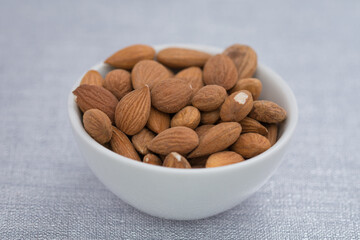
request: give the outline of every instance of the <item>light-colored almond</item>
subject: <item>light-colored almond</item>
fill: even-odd
[[[157,55],[157,60],[163,64],[169,67],[174,68],[184,68],[194,66],[202,67],[205,63],[211,56],[210,54],[203,52],[195,50],[182,48],[168,48],[161,50]]]
[[[188,127],[192,129],[194,129],[199,125],[200,121],[200,113],[198,109],[192,106],[188,106],[182,109],[174,115],[171,121],[171,127],[182,126]]]
[[[257,66],[257,57],[256,53],[251,47],[244,45],[239,44],[235,44],[225,49],[224,54],[230,57],[234,62],[236,66],[238,73],[238,78],[240,79],[245,78],[249,78],[253,76],[256,70]]]
[[[143,155],[145,155],[149,153],[147,146],[155,136],[155,134],[147,129],[148,128],[143,128],[140,132],[133,136],[132,137],[131,142],[132,140],[133,145],[138,152]]]
[[[118,51],[111,56],[107,59],[104,62],[114,67],[126,69],[132,69],[136,63],[142,60],[149,59],[149,60],[154,58],[155,54],[155,50],[151,47],[146,45],[136,44],[138,45],[132,45],[124,48]]]
[[[217,122],[219,120],[220,116],[220,109],[216,109],[216,110],[209,112],[201,112],[201,123],[204,124],[213,124]]]
[[[144,128],[148,120],[150,113],[151,106],[150,91],[148,86],[138,89],[134,90],[123,97],[119,102],[116,108],[115,113],[115,123],[118,128],[122,131],[128,135],[134,135]]]
[[[225,123],[221,123],[209,129],[199,140],[199,144],[197,148],[188,155],[188,158],[194,158],[203,156],[207,155],[224,150],[235,142],[238,138],[241,132],[241,125],[236,122],[227,122]]]
[[[109,72],[106,76],[103,84],[104,88],[105,88],[114,94],[119,100],[123,97],[128,93],[133,90],[130,77],[130,73],[128,71],[120,69],[116,69]]]
[[[277,140],[278,131],[278,127],[277,124],[268,124],[267,126],[268,134],[266,136],[269,140],[271,144],[272,147],[276,142]]]
[[[195,131],[198,135],[199,139],[211,128],[215,126],[216,125],[210,124],[206,125],[202,125],[196,128]]]
[[[163,131],[169,128],[170,126],[170,118],[169,114],[165,113],[162,112],[152,107],[151,108],[150,113],[148,121],[146,125],[149,129],[158,134]]]
[[[242,156],[235,152],[231,151],[225,151],[221,152],[215,153],[209,156],[206,163],[206,168],[219,167],[232,164],[238,163],[244,161],[244,159]]]
[[[177,152],[184,155],[188,153],[198,146],[199,142],[198,136],[195,131],[189,128],[185,127],[174,127],[163,131],[156,136],[148,145],[148,149],[156,153],[163,155],[167,155],[172,152]]]
[[[226,91],[223,87],[216,85],[208,85],[203,87],[193,96],[192,101],[192,105],[199,109],[201,111],[213,111],[219,108],[224,101],[227,96],[227,92]]]
[[[109,117],[112,122],[114,121],[114,115],[116,106],[118,102],[117,98],[109,91],[102,87],[97,86],[93,85],[83,84],[85,85],[81,85],[72,92],[76,97],[76,102],[82,112],[85,112],[90,109],[98,109],[105,113]]]
[[[86,131],[94,139],[101,144],[104,144],[110,141],[112,134],[112,126],[111,122],[109,118],[106,114],[101,111],[97,109],[90,109],[85,112],[83,116],[83,121],[84,127]]]
[[[261,122],[270,123],[278,123],[284,121],[286,118],[286,113],[285,109],[284,109],[275,103],[271,101],[263,100],[254,101],[252,111],[249,113],[249,117]]]
[[[199,67],[189,67],[177,73],[175,76],[177,78],[183,79],[187,81],[190,85],[193,91],[192,96],[204,86],[203,80],[203,76],[202,71]]]
[[[157,155],[150,153],[149,153],[145,155],[143,159],[143,162],[146,163],[159,166],[162,166],[163,162],[162,161]]]
[[[163,163],[163,166],[173,168],[191,168],[191,166],[187,159],[178,153],[176,152],[171,152],[171,153],[167,155]]]
[[[271,147],[269,140],[265,137],[259,134],[255,133],[244,133],[246,134],[241,134],[237,141],[232,145],[231,150],[236,152],[245,158],[250,158],[258,155],[265,151]]]
[[[207,85],[218,85],[223,87],[227,90],[231,89],[236,83],[238,76],[237,70],[233,61],[227,56],[222,54],[217,54],[219,55],[212,56],[206,63],[204,67],[203,73],[204,83]]]
[[[240,121],[240,123],[242,127],[242,132],[245,133],[252,132],[254,133],[258,133],[265,136],[266,135],[268,134],[268,131],[266,127],[264,126],[259,122],[254,119],[247,117],[244,118],[244,119]]]
[[[83,77],[80,84],[81,85],[85,84],[92,85],[100,86],[100,88],[103,84],[103,78],[99,72],[95,70],[89,70]]]
[[[253,106],[253,101],[252,96],[250,92],[246,90],[240,90],[242,91],[235,92],[228,96],[222,106],[221,105],[220,116],[222,121],[234,121],[238,122],[245,118],[249,113],[251,110]]]
[[[261,93],[262,89],[262,84],[260,80],[255,78],[245,78],[243,79],[239,79],[235,85],[231,90],[230,93],[233,93],[242,90],[248,90],[252,95],[254,100],[257,100],[259,97]]]
[[[123,156],[139,161],[141,161],[141,160],[133,145],[125,134],[115,127],[113,126],[112,128],[113,132],[112,137],[110,142],[112,150],[117,153]]]
[[[153,86],[157,83],[170,77],[171,77],[171,75],[168,69],[161,64],[153,60],[142,60],[136,64],[132,70],[131,74],[132,84],[135,90],[136,89],[146,86],[144,85],[148,85],[150,89],[151,90]]]

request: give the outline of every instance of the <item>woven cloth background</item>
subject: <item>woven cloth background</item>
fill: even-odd
[[[360,0],[340,1],[145,1],[0,1],[0,239],[237,239],[360,239],[360,106],[359,102],[360,80]],[[216,216],[198,221],[172,221],[155,218],[142,213],[121,201],[101,184],[86,165],[75,144],[67,116],[67,97],[74,82],[82,73],[120,48],[134,43],[160,44],[173,42],[207,44],[223,48],[235,42],[249,44],[255,48],[261,61],[282,75],[297,95],[300,113],[299,124],[291,146],[282,165],[271,179],[255,194],[235,208]]]

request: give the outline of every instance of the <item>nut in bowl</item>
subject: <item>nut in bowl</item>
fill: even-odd
[[[149,47],[140,44],[145,53],[143,58],[130,47],[119,51],[123,56],[112,55],[110,64],[102,63],[93,67],[104,78],[112,71],[122,66],[122,70],[130,72],[120,74],[113,82],[117,82],[127,90],[100,87],[97,80],[78,80],[69,96],[69,114],[76,141],[90,168],[104,185],[124,201],[139,210],[154,216],[170,219],[185,220],[205,218],[225,211],[237,205],[259,189],[275,171],[281,162],[297,123],[298,113],[296,101],[293,93],[283,79],[266,66],[257,63],[257,56],[246,47],[234,45],[225,51],[214,47],[187,45],[172,45],[154,46],[154,54]],[[145,65],[136,68],[136,63],[149,60],[159,73],[154,83],[149,74],[136,73],[138,82],[134,84],[134,70],[149,71]],[[101,111],[87,113],[86,129],[81,115],[94,108]],[[96,82],[88,93],[84,93],[89,84],[78,85],[82,82]],[[242,60],[236,57],[238,49],[247,51]],[[105,131],[108,135],[103,138],[95,128]],[[214,98],[209,98],[203,88],[208,88]],[[225,72],[220,73],[216,66],[222,66]],[[159,62],[152,60],[160,52]],[[110,142],[106,148],[99,143]],[[112,137],[108,137],[110,126],[112,130]],[[214,73],[221,76],[222,80],[213,76]],[[137,88],[129,90],[129,83]],[[183,61],[190,55],[192,61]],[[122,56],[133,57],[128,61]]]

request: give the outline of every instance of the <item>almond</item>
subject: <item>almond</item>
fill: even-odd
[[[150,113],[148,121],[146,125],[149,129],[158,134],[163,131],[169,128],[170,126],[170,118],[169,114],[161,112],[156,109],[152,107],[151,108]]]
[[[145,155],[149,153],[149,151],[147,147],[147,144],[151,142],[151,141],[155,136],[155,134],[150,131],[146,128],[143,128],[140,132],[133,136],[132,137],[131,142],[132,140],[133,145],[138,152],[143,155]]]
[[[115,127],[113,125],[112,130],[113,132],[112,137],[110,142],[112,150],[117,153],[123,156],[139,161],[141,161],[139,156],[134,147],[128,138],[125,134]]]
[[[281,107],[275,103],[270,101],[264,100],[256,100],[258,101],[254,101],[252,110],[249,114],[249,118],[250,117],[261,122],[270,123],[277,123],[281,122],[286,119],[286,111]]]
[[[153,59],[155,55],[155,51],[152,47],[145,45],[138,44],[136,45],[132,45],[124,48],[118,51],[111,56],[107,59],[104,62],[114,67],[126,69],[132,69],[136,63],[142,60],[149,59]]]
[[[233,61],[227,56],[222,54],[217,55],[213,56],[206,62],[203,72],[204,82],[207,85],[218,85],[223,87],[227,90],[231,89],[236,83],[238,76],[237,70]]]
[[[238,79],[247,78],[249,78],[253,76],[256,70],[257,66],[257,56],[255,51],[250,47],[245,45],[235,44],[225,49],[224,54],[230,57],[234,62],[238,72]]]
[[[151,103],[149,87],[145,85],[145,87],[138,89],[134,90],[123,97],[118,104],[115,111],[115,123],[118,128],[122,131],[128,135],[133,135],[139,132],[146,124],[150,115]]]
[[[241,134],[237,141],[234,144],[231,148],[231,150],[236,152],[245,158],[250,158],[258,155],[265,151],[271,147],[269,140],[265,137],[259,134],[255,133],[244,133],[246,134]]]
[[[190,85],[192,89],[192,96],[204,86],[203,80],[202,71],[199,67],[189,67],[177,73],[175,76],[177,78],[183,79],[187,81]]]
[[[210,124],[208,125],[203,125],[196,128],[195,131],[198,135],[199,139],[211,128],[215,126],[215,125]]]
[[[171,127],[182,126],[188,127],[192,129],[194,129],[199,125],[200,121],[200,113],[198,109],[194,107],[190,106],[188,106],[182,109],[174,115],[171,121]]]
[[[205,168],[205,165],[207,160],[209,156],[207,155],[208,156],[203,156],[201,157],[188,159],[188,161],[190,164],[192,168]]]
[[[254,119],[247,117],[244,118],[244,119],[240,121],[240,123],[242,127],[242,132],[245,133],[251,132],[256,133],[258,133],[265,136],[266,135],[268,134],[268,131],[266,127],[265,127],[260,123]]]
[[[171,153],[167,155],[163,163],[163,166],[167,167],[176,168],[191,168],[191,166],[187,159],[183,157],[183,156],[176,152],[171,152]]]
[[[154,154],[150,153],[149,153],[145,155],[143,159],[143,162],[146,163],[159,166],[162,166],[163,162],[162,161],[159,157]]]
[[[113,123],[114,119],[114,114],[116,106],[118,102],[117,98],[109,91],[102,87],[91,85],[83,84],[85,85],[81,85],[72,92],[76,97],[76,102],[82,112],[86,112],[87,110],[95,108],[100,110],[108,116]]]
[[[246,117],[249,113],[251,110],[253,106],[253,101],[252,96],[250,92],[246,90],[240,90],[242,91],[235,92],[231,94],[231,95],[227,97],[221,108],[220,113],[221,120],[225,121],[236,121],[236,122],[240,121]]]
[[[198,147],[188,155],[188,158],[192,158],[199,157],[207,155],[224,150],[235,142],[238,138],[241,132],[241,127],[239,123],[233,122],[227,122],[225,123],[221,123],[209,129],[200,139]]]
[[[101,111],[97,109],[90,109],[85,112],[83,116],[83,121],[84,127],[86,131],[94,139],[101,144],[104,144],[110,141],[112,134],[112,126],[111,122],[109,118],[106,114]]]
[[[215,153],[209,156],[206,163],[206,168],[218,167],[232,164],[237,163],[244,161],[244,159],[242,156],[235,152],[229,151],[225,151],[221,152]]]
[[[81,85],[85,84],[92,85],[100,86],[100,88],[103,84],[103,78],[98,71],[94,70],[89,70],[83,77],[80,84]]]
[[[262,84],[260,80],[255,78],[246,78],[242,79],[239,79],[235,85],[231,90],[230,92],[233,93],[242,90],[247,90],[250,92],[251,92],[253,99],[256,100],[258,99],[261,93],[262,89]]]
[[[200,120],[202,124],[212,124],[216,123],[219,120],[220,116],[220,109],[215,110],[210,112],[202,112],[201,115],[201,120]]]
[[[193,150],[199,144],[199,140],[197,135],[195,131],[189,128],[185,127],[174,127],[163,131],[156,136],[148,145],[148,149],[156,153],[163,155],[167,155],[172,152],[177,152],[180,154],[186,154]]]
[[[163,64],[169,67],[176,68],[184,68],[194,66],[202,67],[205,63],[211,56],[210,54],[203,52],[195,50],[188,49],[182,48],[167,48],[165,49],[160,51],[157,55],[157,60]]]
[[[136,64],[132,70],[131,75],[133,88],[136,89],[146,86],[144,85],[148,85],[150,89],[151,90],[154,85],[160,81],[164,80],[170,77],[171,75],[168,69],[166,68],[161,64],[153,60],[142,60]]]
[[[154,107],[163,112],[168,113],[173,113],[177,112],[181,109],[186,106],[190,99],[191,98],[192,90],[189,84],[184,80],[176,78],[169,78],[165,80],[160,82],[153,86],[151,93],[151,101]]]
[[[278,127],[277,124],[268,124],[267,126],[268,134],[266,136],[269,140],[272,147],[276,142],[277,140],[278,131]]]
[[[213,111],[219,108],[224,101],[227,96],[227,92],[226,91],[223,87],[216,85],[208,85],[203,87],[193,96],[192,101],[192,105],[199,109],[201,111]]]
[[[104,88],[105,88],[115,95],[119,100],[123,97],[128,93],[133,90],[130,78],[130,74],[128,71],[120,69],[116,69],[109,72],[106,76],[104,82]]]

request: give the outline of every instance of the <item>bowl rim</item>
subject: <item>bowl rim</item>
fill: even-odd
[[[272,156],[285,147],[285,146],[290,140],[295,131],[298,120],[298,108],[296,99],[294,93],[285,81],[274,71],[261,63],[258,63],[258,68],[264,71],[281,84],[285,91],[286,98],[289,103],[292,110],[286,121],[288,121],[287,125],[278,141],[270,148],[264,152],[248,160],[239,163],[213,168],[201,168],[189,169],[169,168],[145,163],[131,159],[118,154],[110,150],[98,143],[88,135],[83,126],[81,120],[78,116],[78,108],[75,101],[75,97],[72,92],[78,87],[84,73],[75,83],[72,87],[68,97],[68,111],[69,119],[73,129],[74,133],[78,135],[83,141],[102,154],[111,159],[124,165],[130,166],[134,168],[139,168],[144,171],[151,171],[164,174],[193,175],[212,174],[223,173],[235,171],[239,168],[248,168],[254,165],[261,164],[261,162]],[[179,47],[215,53],[221,53],[224,49],[206,45],[188,44],[165,44],[161,45],[155,45],[153,46],[156,52],[164,48],[171,47]],[[103,62],[99,63],[90,68],[95,70],[108,65]]]

